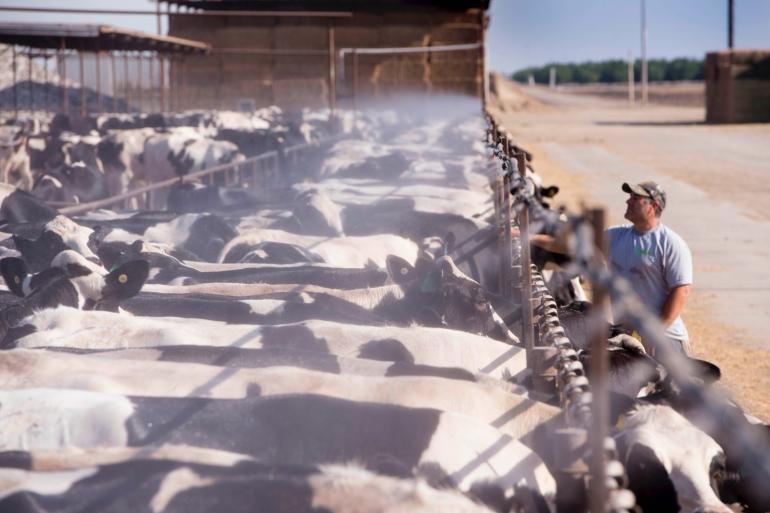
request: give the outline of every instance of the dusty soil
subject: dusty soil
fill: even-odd
[[[683,81],[681,82],[672,82],[650,83],[648,91],[648,101],[653,104],[695,107],[701,107],[705,105],[705,84],[701,81]],[[628,84],[566,84],[557,86],[558,91],[570,94],[577,94],[597,96],[625,101],[629,99]],[[634,85],[634,95],[635,101],[641,101],[641,88],[639,84]]]
[[[580,93],[537,87],[521,87],[500,79],[495,85],[500,95],[490,103],[518,144],[535,154],[534,167],[547,184],[554,183],[562,187],[557,200],[574,212],[584,205],[605,207],[610,225],[622,222],[626,195],[619,190],[623,181],[657,180],[667,190],[669,203],[662,220],[688,241],[694,257],[695,286],[683,316],[689,330],[695,355],[713,361],[722,368],[722,383],[749,412],[770,422],[770,342],[765,334],[770,310],[770,189],[770,124],[736,125],[704,125],[705,110],[687,100],[677,107],[670,103],[687,96],[674,91],[651,93],[651,98],[669,97],[660,104],[630,106],[626,97],[615,99],[612,94]]]

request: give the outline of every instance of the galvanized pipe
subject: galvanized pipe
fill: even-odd
[[[100,61],[101,53],[98,48],[94,55],[95,61],[96,80],[95,84],[97,97],[97,111],[100,112],[102,111],[102,101],[101,78],[101,66]]]
[[[33,70],[33,63],[31,49],[28,49],[27,52],[28,76],[29,102],[29,111],[31,115],[35,109],[34,102],[34,93]]]
[[[84,82],[84,72],[83,51],[82,44],[80,50],[78,51],[79,65],[80,92],[81,103],[80,108],[80,116],[85,117],[87,108],[86,101],[86,92]]]
[[[527,355],[527,364],[528,368],[532,368],[532,352],[534,345],[534,340],[531,299],[532,295],[531,272],[530,273],[531,263],[529,229],[529,211],[526,204],[523,209],[519,212],[519,222],[521,253],[522,281],[521,301],[522,307],[522,337]],[[515,154],[519,175],[523,180],[526,176],[526,160],[524,152],[518,152]]]
[[[13,93],[14,115],[15,118],[18,118],[18,95],[17,72],[16,49],[16,45],[12,45],[12,75]]]
[[[593,424],[590,434],[592,453],[590,468],[592,477],[590,488],[590,509],[592,513],[604,513],[608,495],[605,481],[606,477],[604,451],[605,439],[608,435],[609,411],[609,358],[607,351],[606,315],[605,311],[608,307],[608,298],[606,289],[600,284],[595,284],[593,288],[593,308],[603,315],[594,315],[591,333],[591,374],[589,379],[592,384],[592,416]],[[605,214],[603,209],[592,209],[586,214],[593,227],[595,245],[606,257]]]

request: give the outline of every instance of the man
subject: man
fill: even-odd
[[[656,182],[648,181],[633,185],[624,182],[621,189],[629,195],[625,217],[632,223],[610,227],[607,231],[609,247],[609,264],[614,272],[628,280],[645,305],[658,316],[666,329],[666,334],[673,349],[686,354],[689,350],[689,336],[680,315],[687,301],[693,279],[691,252],[683,239],[672,230],[661,223],[660,218],[666,204],[666,193]],[[547,235],[531,235],[531,242],[548,250],[560,253],[566,252],[563,243]],[[628,319],[616,314],[615,322],[630,332],[639,330]],[[653,348],[647,347],[648,352],[654,354]]]
[[[680,315],[688,299],[693,278],[691,253],[683,239],[659,220],[666,205],[666,193],[656,182],[647,181],[635,185],[623,184],[621,189],[629,195],[625,217],[632,223],[612,227],[607,230],[609,249],[609,262],[613,271],[625,278],[650,310],[658,314],[664,326],[672,348],[686,354],[689,349],[689,336]],[[626,324],[626,318],[615,318],[615,323]],[[628,329],[637,329],[636,325],[628,325]]]

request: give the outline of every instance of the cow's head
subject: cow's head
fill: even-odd
[[[62,287],[58,282],[67,281],[74,292],[68,294],[68,300],[64,301],[65,305],[87,310],[96,309],[116,310],[119,302],[134,296],[140,291],[148,276],[149,266],[146,261],[137,260],[124,263],[109,271],[87,260],[77,252],[70,250],[64,250],[51,261],[51,267],[32,275],[22,259],[11,257],[0,260],[0,271],[9,289],[15,294],[21,297],[43,296],[52,292],[44,292],[50,288],[58,294]],[[52,298],[46,298],[45,305],[57,302]]]
[[[615,435],[622,462],[625,466],[629,481],[629,485],[643,511],[670,512],[695,511],[727,513],[731,511],[720,499],[720,479],[726,476],[725,456],[721,446],[713,439],[668,405],[643,404],[625,396],[613,394],[611,402],[611,417],[617,428]]]
[[[52,267],[34,275],[30,275],[22,259],[11,257],[0,260],[0,271],[10,290],[24,297],[18,301],[7,305],[0,312],[0,347],[4,348],[13,347],[14,341],[28,333],[23,320],[37,311],[64,306],[87,310],[93,309],[117,311],[120,302],[138,293],[147,277],[148,265],[145,261],[137,261],[129,262],[109,272],[94,265],[72,250],[66,250],[53,259]]]
[[[77,252],[94,263],[98,263],[98,259],[88,245],[89,237],[93,230],[79,225],[65,216],[58,215],[42,226],[42,231],[37,239],[32,240],[18,235],[13,236],[14,243],[24,259],[29,265],[34,273],[45,269],[51,264],[53,258],[66,249],[71,249]]]
[[[401,258],[391,255],[387,259],[388,270],[394,282],[404,286],[415,308],[413,312],[416,321],[426,325],[442,325],[452,328],[485,335],[508,342],[517,343],[518,339],[510,332],[494,309],[487,293],[482,286],[459,270],[450,256],[442,256],[434,261],[429,255],[423,254],[413,266]]]

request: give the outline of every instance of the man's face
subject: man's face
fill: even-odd
[[[627,206],[627,209],[625,213],[625,218],[634,223],[647,220],[651,218],[655,217],[655,212],[654,201],[650,198],[631,193],[626,202]]]

